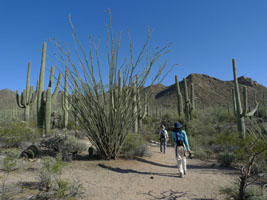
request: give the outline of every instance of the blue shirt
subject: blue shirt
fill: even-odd
[[[183,130],[181,130],[184,137],[183,136],[184,140],[185,141],[183,141],[188,151],[190,151],[190,148],[187,136],[186,132]],[[176,138],[177,140],[176,136],[176,132],[172,131],[172,139],[176,145]]]

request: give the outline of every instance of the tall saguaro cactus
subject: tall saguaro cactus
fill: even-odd
[[[42,52],[41,68],[40,69],[39,79],[37,91],[37,123],[38,127],[43,128],[44,124],[45,126],[51,121],[48,119],[46,119],[46,116],[51,115],[51,109],[46,110],[46,106],[47,104],[49,108],[50,107],[52,106],[52,101],[55,101],[57,97],[62,77],[62,74],[60,73],[58,78],[56,87],[54,91],[51,95],[51,102],[49,99],[47,103],[47,97],[50,98],[50,96],[45,95],[44,87],[45,69],[46,48],[47,46],[45,42],[44,41]],[[53,66],[51,69],[49,83],[48,88],[52,88],[50,89],[52,90],[53,81],[55,68]],[[48,126],[48,130],[50,130]],[[49,91],[46,92],[49,93]]]
[[[68,72],[66,69],[65,73],[65,77],[64,90],[64,94],[62,100],[62,106],[64,113],[64,128],[67,128],[68,122],[68,115],[69,117],[68,113],[70,109],[70,97],[67,95],[69,95],[68,92]]]
[[[37,102],[37,123],[38,127],[42,128],[44,124],[43,121],[44,123],[44,101],[43,103],[44,82],[45,67],[46,49],[47,47],[46,42],[44,42],[42,50],[42,54],[41,67],[39,77],[38,91]]]
[[[48,87],[46,94],[45,109],[45,134],[48,135],[50,133],[51,129],[51,107],[52,101],[51,103],[52,99],[51,101],[52,97],[51,92],[51,87]]]
[[[191,83],[191,106],[192,112],[194,110],[196,106],[195,105],[195,98],[194,85],[195,84]]]
[[[30,76],[31,66],[31,62],[28,63],[27,79],[26,86],[26,90],[23,91],[20,98],[18,90],[16,92],[16,96],[17,104],[20,108],[24,108],[24,119],[25,121],[29,121],[30,111],[30,107],[32,106],[36,99],[36,92],[33,91],[33,86],[30,86]]]
[[[141,98],[140,89],[139,85],[138,76],[136,76],[136,99],[137,113],[138,129],[141,129],[142,127],[142,121],[146,116],[146,98],[144,98],[144,101],[142,106]]]
[[[241,104],[239,88],[236,72],[236,64],[235,59],[232,59],[233,70],[234,82],[234,94],[235,98],[233,97],[235,99],[234,106],[235,107],[236,107],[236,114],[238,125],[238,130],[241,132],[240,137],[244,138],[246,134],[245,117],[249,117],[255,115],[253,114],[257,111],[258,105],[257,101],[254,109],[250,112],[248,112],[247,105],[247,89],[248,88],[244,87],[244,108],[242,111],[242,106]]]
[[[178,113],[179,117],[182,117],[183,113],[183,99],[180,89],[179,82],[177,74],[175,77],[176,87],[177,98],[178,106]]]

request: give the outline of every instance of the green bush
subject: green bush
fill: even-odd
[[[21,152],[15,149],[9,149],[3,152],[3,157],[4,158],[0,159],[0,168],[6,172],[9,173],[19,168],[21,164],[21,160],[19,160],[20,153]]]
[[[144,156],[148,156],[150,155],[148,151],[148,147],[146,142],[139,134],[135,134],[129,133],[131,134],[128,134],[123,145],[121,150],[120,155],[127,159],[131,159],[137,156],[141,156],[140,157]]]
[[[222,152],[218,154],[217,157],[218,162],[222,165],[221,166],[227,167],[231,166],[231,165],[235,160],[236,162],[236,155],[232,152]]]
[[[205,148],[201,147],[198,147],[194,148],[194,157],[201,160],[205,160],[211,157],[213,153],[210,149]]]
[[[41,133],[35,128],[30,125],[33,123],[28,123],[21,121],[14,121],[16,122],[12,122],[2,127],[0,127],[0,139],[1,143],[5,144],[5,147],[18,147],[21,143],[25,141],[34,143],[39,136],[40,138]]]

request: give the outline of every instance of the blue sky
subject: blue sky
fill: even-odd
[[[108,15],[104,12],[110,7],[112,14],[112,24],[115,32],[122,31],[122,57],[127,50],[128,40],[127,32],[129,29],[136,50],[140,48],[145,41],[148,25],[153,31],[151,42],[154,46],[164,45],[166,40],[172,43],[171,52],[163,58],[168,59],[168,65],[178,64],[166,78],[162,84],[167,85],[174,84],[174,74],[178,75],[180,80],[191,73],[203,73],[224,80],[233,80],[231,61],[233,57],[237,59],[237,69],[238,76],[244,75],[252,78],[267,87],[267,0],[261,0],[130,0],[48,0],[44,1],[28,0],[0,0],[0,67],[1,71],[0,84],[0,89],[8,88],[14,91],[18,89],[22,91],[26,85],[27,63],[32,61],[31,84],[35,85],[39,75],[41,60],[41,50],[43,42],[55,37],[60,41],[72,44],[71,31],[68,19],[70,13],[76,30],[82,40],[86,45],[88,35],[101,40],[101,47],[105,48],[106,31],[105,26],[108,21]],[[49,76],[49,70],[52,64],[48,59],[46,65],[46,86]],[[47,50],[52,56],[53,43],[48,43]],[[102,49],[100,53],[103,59],[107,59]]]

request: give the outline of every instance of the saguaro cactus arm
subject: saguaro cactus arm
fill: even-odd
[[[255,108],[248,113],[243,114],[243,116],[248,117],[250,117],[254,115],[257,110],[259,105],[257,101],[256,104]]]
[[[23,93],[21,94],[21,98],[17,89],[16,91],[16,97],[17,105],[21,108],[25,108],[25,105],[23,103]]]

